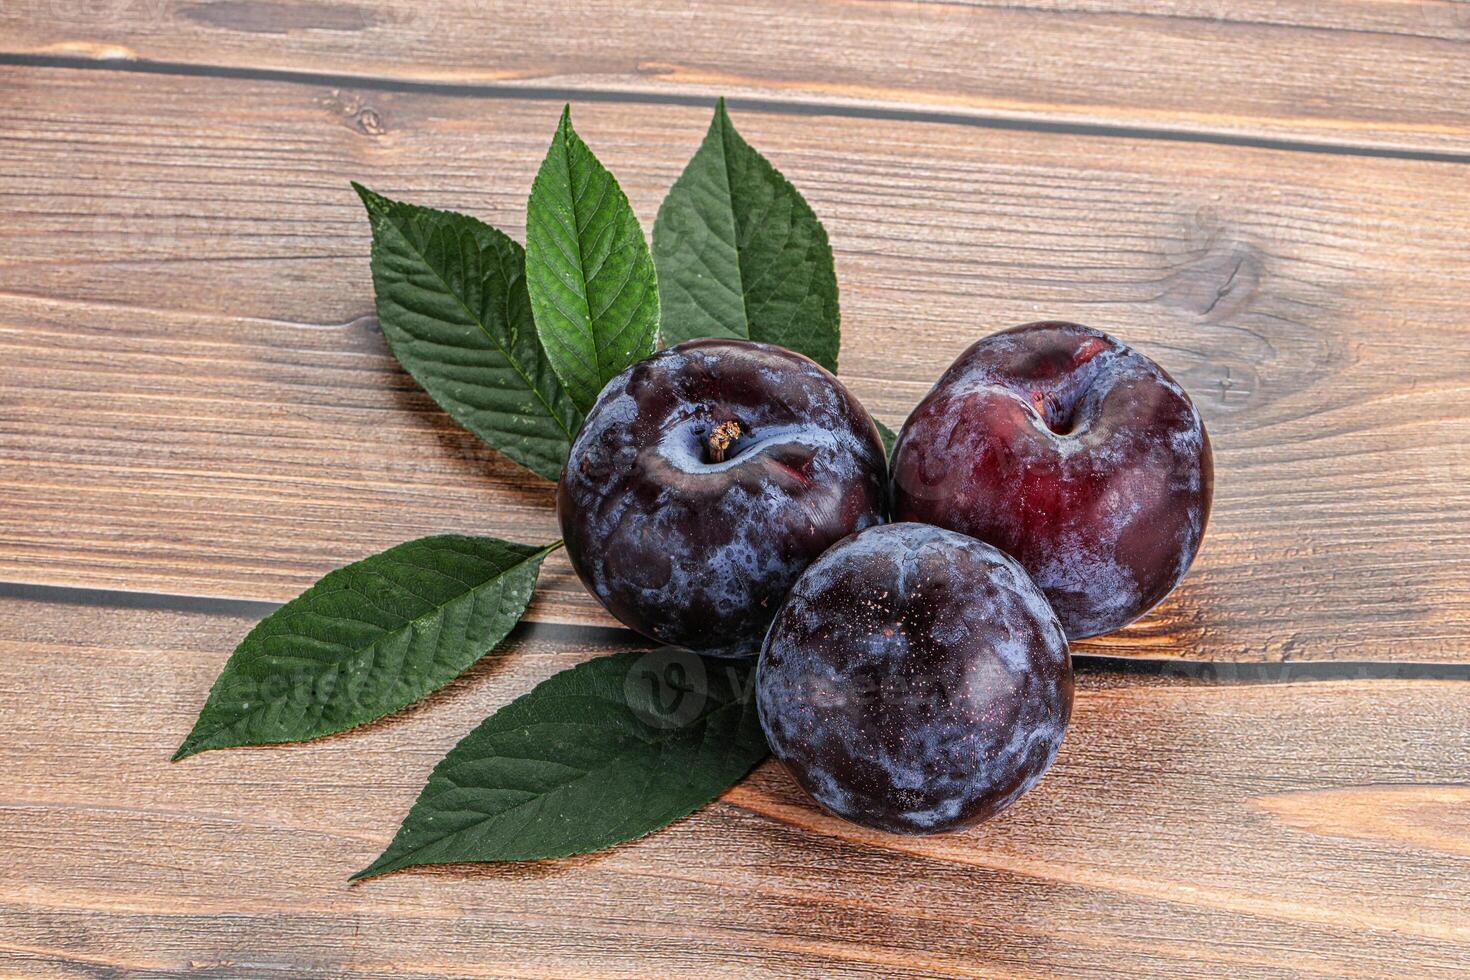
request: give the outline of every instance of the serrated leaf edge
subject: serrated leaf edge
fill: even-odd
[[[390,860],[386,860],[409,818],[423,801],[430,787],[460,743],[456,744],[435,766],[419,795],[410,808],[393,839],[378,858],[362,869],[349,877],[348,881],[357,881],[384,875],[411,867],[440,866],[460,864],[493,864],[529,861],[551,860],[586,853],[594,853],[644,838],[695,812],[718,797],[719,793],[710,799],[687,808],[677,807],[675,812],[666,815],[644,832],[598,847],[548,851],[535,857],[492,859],[482,860],[464,859],[452,861],[418,863],[410,861],[404,863],[402,854]],[[730,709],[739,708],[741,720],[750,712],[756,710],[753,693],[737,700],[727,703],[710,712],[703,727],[702,737],[707,738],[710,727],[709,721],[717,717],[723,717]],[[503,712],[510,710],[534,695],[538,689],[534,688],[496,711],[486,722]],[[662,753],[664,745],[675,740],[680,730],[673,729],[668,738],[644,742],[643,746],[654,745]],[[764,757],[764,755],[728,783],[726,789],[743,779]],[[556,787],[558,792],[593,774],[589,771]],[[417,846],[404,854],[416,853],[444,839],[440,837]],[[520,806],[529,805],[533,800],[527,801],[486,819],[496,819]],[[603,658],[594,658],[568,670],[576,670]],[[461,743],[480,729],[478,727],[461,739]],[[732,739],[731,746],[731,754],[736,743]],[[533,799],[541,799],[544,794]],[[613,760],[622,758],[621,754]]]
[[[228,748],[242,748],[274,745],[303,743],[353,730],[397,712],[449,684],[455,678],[450,678],[438,687],[425,692],[413,700],[402,704],[370,719],[332,731],[315,734],[303,739],[275,739],[229,745],[200,745],[204,741],[241,724],[248,715],[203,734],[198,733],[199,720],[169,761],[175,762],[206,751]],[[378,556],[374,555],[335,569],[325,575],[302,593],[255,625],[237,647],[235,653],[246,646],[268,620],[286,611],[291,604],[300,600],[324,581],[326,577]],[[402,627],[385,633],[384,638],[399,635],[408,630],[421,626],[423,622],[431,618],[465,594],[461,593],[443,603],[435,605],[432,609],[404,623]],[[539,564],[552,552],[561,546],[563,542],[559,541],[535,552],[505,569],[497,578],[502,578],[532,562]],[[224,678],[234,654],[232,652],[211,688],[201,712],[207,707]],[[432,535],[427,538],[414,539],[404,544],[433,539],[440,535]],[[266,709],[271,702],[265,700],[257,711]],[[495,646],[481,653],[481,658],[494,651]],[[381,643],[382,639],[376,639],[373,644]],[[531,589],[534,594],[534,582]]]
[[[719,97],[716,103],[714,115],[706,134],[706,140],[718,130],[721,174],[726,187],[726,201],[732,203],[728,210],[734,226],[734,189],[730,182],[729,143],[733,140],[756,156],[777,180],[811,215],[818,233],[818,244],[825,249],[829,258],[833,257],[829,238],[824,224],[799,189],[767,158],[741,135],[729,116],[725,97]],[[743,339],[751,340],[751,310],[745,285],[746,275],[744,254],[739,242],[739,230],[737,226],[734,247],[736,272],[739,278],[739,294],[742,302],[743,322]],[[841,348],[841,323],[840,284],[836,279],[834,262],[832,286],[835,311],[833,328],[837,341],[836,348],[832,353],[830,366],[818,360],[819,364],[836,374]],[[816,360],[816,356],[804,351],[796,351]],[[682,172],[675,182],[675,187],[684,178]],[[692,157],[686,169],[695,163]]]
[[[563,168],[567,175],[568,196],[571,201],[570,218],[570,237],[577,251],[576,263],[581,283],[579,287],[567,282],[537,253],[535,261],[555,279],[576,293],[586,317],[588,345],[591,351],[591,364],[581,354],[553,334],[549,339],[542,331],[540,319],[536,321],[538,337],[544,350],[554,340],[559,349],[590,371],[599,392],[615,374],[607,376],[596,332],[597,315],[591,310],[587,287],[589,281],[596,278],[596,272],[590,278],[586,275],[587,263],[583,248],[581,229],[577,227],[576,198],[571,185],[573,141],[583,147],[592,164],[606,176],[611,192],[621,197],[643,242],[643,251],[648,257],[649,282],[644,290],[653,294],[655,303],[653,328],[650,337],[653,347],[657,346],[660,318],[657,271],[646,236],[619,182],[575,130],[571,122],[570,104],[566,104],[541,169],[533,182],[532,195],[534,200],[545,163],[559,149]],[[584,407],[574,390],[581,386],[562,374],[556,359],[548,358],[553,371],[578,409],[584,412],[597,400],[595,392]],[[555,309],[562,319],[569,323],[577,322],[552,298],[546,297],[544,302]],[[619,328],[618,337],[635,325],[632,317]],[[531,211],[528,201],[527,215],[529,244]],[[527,248],[527,263],[532,262],[532,252]],[[538,303],[533,299],[532,307],[534,316]],[[629,282],[625,281],[619,287],[620,294]],[[556,209],[547,207],[546,211],[553,214]]]
[[[375,210],[369,196],[390,206],[397,205],[407,206],[454,216],[483,224],[494,231],[498,230],[474,217],[456,212],[424,207],[390,199],[376,193],[356,182],[351,183],[361,198],[373,224],[380,221],[392,226],[410,249],[422,262],[424,267],[432,272],[435,278],[442,286],[446,294],[452,296],[454,300],[491,344],[499,351],[514,373],[526,384],[527,388],[543,406],[547,414],[565,434],[569,445],[575,439],[575,431],[569,428],[530,377],[526,375],[517,359],[500,342],[485,325],[479,316],[464,303],[459,295],[450,288],[438,269],[428,262],[427,258],[408,238],[386,210]],[[407,371],[409,367],[398,355],[394,341],[387,331],[383,332],[395,357]],[[380,247],[376,233],[371,247],[374,259]],[[498,452],[505,452],[479,435],[472,432]],[[559,384],[564,383],[556,371],[554,364],[550,364]],[[544,347],[538,332],[536,339],[537,344]],[[380,304],[375,291],[375,306]],[[433,398],[433,394],[425,387],[425,391]],[[570,391],[568,396],[575,408],[575,399],[570,399]],[[378,312],[381,320],[382,312],[380,308]],[[538,473],[535,475],[547,478],[542,474]],[[519,463],[525,469],[531,469]]]

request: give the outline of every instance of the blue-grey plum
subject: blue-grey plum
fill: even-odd
[[[713,339],[685,342],[638,362],[606,385],[576,438],[558,487],[557,510],[568,554],[584,585],[624,624],[663,643],[733,656],[754,653],[776,609],[802,571],[838,539],[881,521],[886,490],[886,459],[870,415],[833,375],[806,357],[776,346],[739,340]]]
[[[763,646],[757,672],[757,705],[772,750],[799,784],[824,808],[855,823],[894,833],[931,833],[967,827],[999,813],[1034,785],[1053,762],[1069,721],[1073,696],[1071,661],[1062,627],[1044,597],[1018,563],[990,545],[957,533],[912,522],[868,528],[838,543],[805,571],[775,618]]]
[[[936,524],[992,543],[1017,559],[1047,596],[1072,640],[1110,632],[1129,624],[1164,598],[1185,575],[1201,544],[1211,506],[1214,467],[1209,439],[1195,406],[1179,385],[1155,362],[1100,331],[1071,323],[1039,322],[980,339],[956,360],[908,419],[895,445],[892,476],[895,519]]]

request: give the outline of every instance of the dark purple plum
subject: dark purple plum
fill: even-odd
[[[979,538],[1014,556],[1046,594],[1071,640],[1117,631],[1162,601],[1184,576],[1200,548],[1211,505],[1214,472],[1209,438],[1194,404],[1178,384],[1155,362],[1100,331],[1072,323],[1044,322],[1017,327],[980,340],[958,358],[909,417],[894,448],[892,482],[895,519],[930,523]]]
[[[754,653],[781,600],[806,566],[840,538],[882,520],[887,461],[871,416],[834,376],[808,358],[773,345],[718,339],[686,342],[642,360],[607,384],[575,440],[558,487],[557,508],[568,554],[583,583],[619,621],[665,644],[734,655]]]
[[[806,792],[829,811],[856,823],[894,833],[930,833],[959,829],[996,815],[1033,786],[1053,762],[1069,721],[1073,695],[1071,662],[1062,628],[1046,600],[1017,563],[992,546],[954,532],[920,524],[902,523],[870,528],[840,542],[806,569],[772,623],[757,668],[757,705],[771,749]]]

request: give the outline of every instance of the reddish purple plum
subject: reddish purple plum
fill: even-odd
[[[1073,696],[1071,664],[1064,632],[1049,604],[1018,563],[995,548],[967,536],[926,525],[903,523],[870,528],[840,542],[805,570],[772,624],[757,667],[756,695],[760,719],[773,752],[807,793],[833,814],[869,827],[897,833],[932,833],[963,828],[996,815],[1033,786],[1053,762],[1069,721]]]
[[[774,613],[801,572],[837,540],[881,521],[886,491],[886,461],[881,441],[869,414],[834,376],[808,358],[774,345],[714,338],[686,342],[640,361],[607,384],[575,439],[558,487],[557,508],[569,559],[585,585],[620,622],[660,642],[710,653],[754,654]]]
[[[1071,640],[1113,632],[1138,618],[1167,596],[1187,572],[1200,547],[1212,503],[1213,463],[1209,439],[1196,407],[1179,385],[1155,362],[1100,331],[1072,323],[1042,321],[980,339],[955,361],[908,419],[895,446],[891,479],[895,520],[933,523],[989,542],[1017,559],[1047,596]]]

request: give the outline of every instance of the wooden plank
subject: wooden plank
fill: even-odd
[[[420,706],[365,729],[302,746],[209,753],[174,765],[166,761],[248,618],[152,608],[57,604],[0,598],[0,762],[8,776],[0,805],[0,971],[9,976],[177,975],[191,969],[259,976],[741,976],[756,972],[849,976],[1096,974],[1191,976],[1453,976],[1470,967],[1470,791],[1463,764],[1470,750],[1464,682],[1357,681],[1222,687],[1104,674],[1082,675],[1072,728],[1055,768],[1031,796],[984,829],[950,837],[902,838],[869,833],[820,814],[770,762],[718,803],[668,829],[610,852],[546,864],[414,871],[351,887],[344,879],[386,843],[435,761],[482,717],[556,671],[609,648],[558,631],[527,636]]]
[[[275,82],[150,78],[92,72],[0,69],[0,191],[17,219],[0,225],[0,541],[0,581],[285,600],[332,567],[420,534],[451,530],[544,541],[555,534],[549,491],[451,425],[390,361],[372,317],[366,224],[345,180],[359,177],[389,194],[475,212],[519,235],[526,191],[557,111],[551,103],[402,94],[389,97]],[[1074,318],[1112,331],[1162,361],[1198,397],[1218,450],[1217,504],[1201,558],[1180,591],[1140,625],[1084,649],[1221,659],[1464,660],[1470,653],[1470,604],[1462,572],[1470,550],[1470,275],[1459,230],[1470,225],[1470,189],[1454,165],[1025,133],[986,134],[951,126],[744,113],[738,123],[809,195],[835,241],[844,303],[843,375],[878,417],[895,425],[957,352],[989,330],[1042,317]],[[596,104],[578,108],[578,124],[623,181],[645,222],[704,129],[704,109]],[[533,616],[542,620],[609,623],[556,558]]]
[[[422,5],[400,0],[300,4],[261,0],[174,4],[159,0],[116,0],[106,3],[11,0],[0,12],[0,52],[103,59],[134,58],[214,67],[373,76],[399,82],[631,93],[665,99],[727,95],[868,110],[937,111],[980,120],[1154,130],[1163,133],[1295,140],[1355,147],[1464,154],[1470,151],[1470,74],[1464,70],[1465,44],[1470,38],[1470,5],[1454,0],[1249,0],[1235,4],[1214,0],[1083,0],[1063,5],[1051,0],[1000,3],[887,0],[826,0],[794,6],[773,0],[705,0],[695,3],[480,4],[465,0]]]

